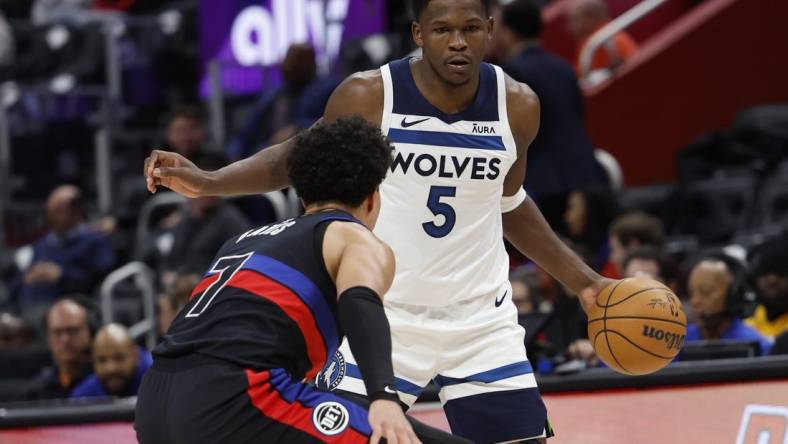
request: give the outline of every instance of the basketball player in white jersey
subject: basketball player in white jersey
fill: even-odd
[[[424,56],[396,61],[376,70],[351,75],[335,90],[326,107],[323,120],[331,122],[342,116],[358,115],[378,125],[394,144],[396,151],[390,174],[381,186],[382,209],[375,233],[393,248],[397,262],[396,276],[384,303],[392,332],[394,369],[400,400],[409,407],[428,383],[434,380],[453,432],[477,442],[540,442],[551,433],[523,342],[524,330],[519,326],[508,280],[508,261],[503,242],[504,237],[580,297],[584,307],[593,302],[596,292],[608,282],[589,268],[556,237],[522,187],[526,166],[527,149],[539,127],[539,101],[531,89],[505,75],[498,67],[481,62],[494,25],[488,13],[489,0],[414,0],[412,33]],[[215,172],[202,171],[179,155],[155,150],[146,161],[145,173],[151,193],[159,184],[187,196],[254,194],[287,187],[285,160],[294,143],[288,140]],[[320,387],[363,393],[364,387],[356,363],[345,342],[315,383]]]

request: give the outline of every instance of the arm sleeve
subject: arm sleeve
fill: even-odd
[[[338,310],[339,321],[347,337],[351,350],[363,377],[368,397],[371,401],[378,399],[386,399],[398,401],[394,384],[394,377],[392,361],[392,350],[390,329],[380,297],[372,290],[366,287],[353,287],[343,292],[339,297]]]

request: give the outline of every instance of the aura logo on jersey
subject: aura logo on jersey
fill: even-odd
[[[478,123],[473,123],[472,133],[477,134],[496,134],[495,129],[493,126],[482,125],[476,124]]]
[[[345,430],[349,421],[349,415],[347,409],[341,404],[337,402],[330,401],[319,404],[315,408],[312,417],[313,423],[317,430],[324,434],[329,436],[338,434]]]
[[[468,157],[449,155],[442,155],[436,156],[428,153],[416,154],[412,152],[404,155],[398,150],[391,165],[391,171],[406,174],[411,171],[423,177],[434,176],[444,178],[453,178],[457,179],[466,178],[474,180],[496,180],[500,174],[501,158],[473,157]]]

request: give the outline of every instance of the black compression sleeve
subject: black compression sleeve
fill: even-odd
[[[380,298],[374,291],[366,287],[353,287],[343,292],[339,297],[338,310],[339,321],[346,334],[351,350],[364,380],[368,398],[372,401],[376,399],[387,399],[398,401],[394,385],[394,376],[391,358],[392,352],[390,329]]]

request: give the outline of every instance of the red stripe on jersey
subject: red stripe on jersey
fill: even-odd
[[[327,358],[327,351],[324,340],[316,321],[309,307],[300,299],[298,295],[288,288],[256,272],[245,270],[240,270],[229,280],[227,285],[243,290],[264,298],[275,304],[283,310],[287,316],[297,324],[305,340],[308,357],[312,365],[311,369],[306,373],[306,378],[311,379],[315,377],[324,364]]]
[[[290,403],[283,399],[268,381],[270,377],[268,370],[257,373],[247,369],[245,370],[249,386],[247,392],[251,399],[254,406],[267,417],[302,431],[324,442],[334,444],[365,444],[370,439],[349,426],[341,433],[331,436],[320,433],[313,424],[312,419],[313,409],[304,406],[298,402]]]
[[[202,293],[212,284],[220,277],[220,273],[216,273],[206,277],[199,282],[195,287],[189,296],[189,300]]]

